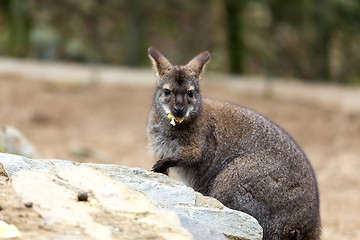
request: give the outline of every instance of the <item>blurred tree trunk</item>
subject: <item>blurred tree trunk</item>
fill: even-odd
[[[244,42],[242,36],[242,25],[240,17],[242,16],[243,9],[245,4],[243,0],[224,0],[225,8],[225,19],[227,39],[228,57],[229,57],[230,71],[233,73],[243,73],[243,69],[244,53],[245,49]]]
[[[128,8],[130,13],[128,26],[129,28],[127,34],[127,48],[125,62],[126,65],[137,66],[141,64],[141,61],[145,52],[145,48],[143,42],[143,37],[144,28],[143,30],[144,22],[144,0],[138,0],[136,1],[128,1]]]
[[[87,25],[88,28],[91,36],[91,42],[92,48],[91,55],[91,59],[90,61],[96,64],[103,62],[103,59],[101,54],[102,50],[102,41],[100,32],[101,24],[100,26],[101,10],[102,4],[101,0],[95,0],[94,3],[93,8],[91,8],[90,12],[86,14],[84,14],[84,18],[88,24]]]
[[[329,50],[330,52],[330,46],[332,34],[330,19],[331,9],[330,3],[326,0],[316,0],[315,5],[315,20],[316,30],[314,46],[314,54],[316,71],[317,77],[324,81],[331,81],[330,58],[329,60],[330,55]]]
[[[24,56],[26,53],[29,41],[29,18],[27,12],[27,1],[19,0],[10,0],[7,5],[9,9],[8,10],[10,34],[9,49],[10,47],[10,55],[15,56]]]

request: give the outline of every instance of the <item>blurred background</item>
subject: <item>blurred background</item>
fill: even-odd
[[[105,2],[100,0],[75,1],[71,0],[57,1],[43,0],[39,1],[29,0],[1,0],[0,5],[0,54],[4,56],[22,57],[46,60],[57,60],[135,66],[148,66],[146,51],[149,45],[157,46],[174,58],[175,63],[187,61],[194,53],[203,50],[210,50],[214,57],[210,66],[213,70],[236,73],[261,74],[301,78],[307,81],[319,81],[360,85],[360,2],[356,0],[301,0],[289,1],[281,0],[251,1],[221,0],[174,0],[166,1],[144,0],[109,0]]]
[[[306,152],[315,170],[319,184],[323,227],[323,239],[360,239],[360,23],[360,2],[356,0],[265,0],[261,1],[219,0],[171,0],[167,1],[141,0],[84,0],[80,1],[68,0],[57,1],[43,0],[0,0],[0,151],[15,152],[37,158],[57,158],[83,162],[111,163],[150,169],[155,160],[148,146],[146,134],[147,115],[151,107],[155,79],[147,53],[147,48],[154,45],[174,64],[185,64],[198,53],[208,49],[212,55],[201,84],[203,95],[230,101],[255,109],[277,123],[290,133]],[[7,140],[14,149],[6,148]]]

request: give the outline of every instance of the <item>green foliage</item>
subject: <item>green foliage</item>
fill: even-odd
[[[134,66],[149,65],[145,50],[151,45],[157,47],[169,56],[173,56],[173,63],[186,63],[194,54],[207,49],[211,51],[214,57],[210,66],[218,70],[239,73],[261,74],[302,78],[302,79],[332,81],[345,84],[357,82],[360,77],[360,6],[359,0],[270,0],[260,1],[216,0],[172,0],[168,1],[154,0],[86,0],[82,1],[68,0],[57,1],[15,0],[1,0],[0,5],[0,54],[11,56],[113,64],[124,64]]]

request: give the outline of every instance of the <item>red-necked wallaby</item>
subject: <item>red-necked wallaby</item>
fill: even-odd
[[[200,53],[184,66],[173,65],[157,50],[151,47],[147,50],[156,72],[157,82],[148,124],[148,135],[157,156],[158,160],[153,167],[153,171],[167,174],[169,168],[173,167],[184,182],[202,194],[216,198],[226,206],[250,214],[258,220],[264,231],[263,238],[267,240],[306,239],[320,239],[321,229],[318,190],[316,179],[310,163],[304,153],[294,140],[280,127],[262,115],[250,109],[234,104],[200,96],[199,81],[210,56],[209,52]]]

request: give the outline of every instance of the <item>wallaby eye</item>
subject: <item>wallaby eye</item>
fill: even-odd
[[[164,89],[164,92],[165,96],[169,96],[171,93],[169,89]]]
[[[187,91],[189,92],[187,93],[189,98],[193,98],[194,92],[193,90],[189,90],[191,91]]]

